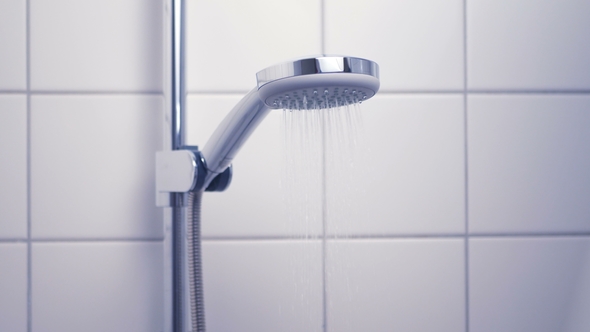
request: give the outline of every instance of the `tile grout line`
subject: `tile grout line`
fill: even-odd
[[[465,232],[459,233],[437,234],[357,234],[349,235],[345,234],[337,235],[325,235],[325,239],[338,241],[379,240],[428,240],[465,239]],[[469,232],[469,238],[490,239],[508,238],[515,239],[521,239],[525,238],[538,239],[581,238],[590,238],[590,232],[586,231],[579,232],[560,232],[496,233],[483,233]],[[322,234],[315,236],[265,235],[223,236],[202,236],[204,241],[274,241],[322,241]],[[108,238],[73,238],[31,238],[30,243],[52,243],[56,242],[75,243],[87,242],[91,243],[154,243],[164,242],[165,238]],[[5,243],[28,243],[30,239],[26,238],[0,238],[0,244]]]
[[[145,239],[137,238],[39,238],[35,239],[30,239],[31,243],[86,243],[155,243],[164,242],[164,238],[143,238]]]
[[[403,94],[461,94],[465,93],[470,94],[489,94],[508,95],[531,94],[548,95],[556,94],[554,95],[565,94],[569,95],[582,94],[590,94],[590,90],[584,89],[572,90],[550,89],[469,89],[466,85],[466,78],[467,74],[465,72],[464,76],[464,88],[456,90],[452,89],[447,90],[435,89],[420,89],[406,90],[402,89],[398,90],[386,89],[379,90],[379,94],[396,94],[394,95]],[[466,61],[466,54],[464,54],[464,61]],[[465,62],[464,67],[467,66]],[[464,68],[465,71],[468,69]]]
[[[464,238],[464,232],[459,233],[447,234],[403,234],[397,235],[393,234],[389,235],[377,235],[373,234],[365,235],[351,235],[347,234],[331,235],[326,234],[325,236],[321,234],[317,235],[309,236],[269,235],[271,236],[203,236],[202,239],[208,241],[284,241],[320,241],[325,238],[327,240],[375,240],[422,239],[460,239]]]
[[[25,7],[26,5],[26,64],[26,87],[27,119],[26,123],[27,141],[26,151],[27,167],[26,171],[27,185],[27,259],[27,331],[32,332],[32,248],[31,235],[32,231],[31,212],[31,149],[31,78],[31,36],[30,8],[31,2],[30,0],[26,0]]]
[[[15,243],[20,243],[27,244],[28,241],[25,237],[24,239],[0,239],[0,244]]]
[[[28,91],[28,93],[38,95],[61,95],[59,96],[67,95],[71,95],[82,96],[87,95],[98,96],[121,95],[134,96],[132,95],[141,96],[162,96],[165,94],[161,91],[111,91],[107,90],[103,91],[94,90],[83,90],[79,91],[67,90],[38,90],[36,91]]]
[[[13,94],[20,95],[28,93],[26,89],[22,90],[14,90],[4,89],[0,89],[0,94]]]
[[[464,159],[465,184],[464,188],[465,192],[465,223],[464,256],[465,299],[465,331],[470,332],[470,314],[469,291],[469,200],[468,165],[468,107],[467,103],[468,99],[468,71],[467,58],[468,54],[467,49],[467,0],[463,0],[463,77],[464,81],[463,88],[463,102],[464,124]]]
[[[475,238],[473,237],[482,238],[543,238],[578,237],[590,237],[590,232],[568,232],[540,233],[542,232],[536,233],[533,232],[529,233],[473,233],[473,232],[469,234],[470,238]]]
[[[378,235],[373,234],[365,235],[325,235],[325,240],[346,241],[369,240],[435,240],[458,239],[465,239],[465,232],[460,233],[438,234],[400,234]],[[553,233],[470,233],[469,238],[493,239],[502,238],[511,238],[515,239],[530,238],[537,239],[560,238],[590,238],[590,232],[582,232],[560,233],[557,232]],[[321,235],[307,237],[303,236],[273,235],[267,236],[205,236],[201,238],[205,241],[304,241],[321,241],[324,237]],[[18,240],[10,240],[14,242]]]
[[[327,216],[328,218],[327,209],[327,185],[326,174],[327,176],[326,167],[326,122],[327,121],[322,121],[322,191],[322,237],[321,235],[322,243],[322,265],[323,303],[322,311],[323,321],[323,332],[327,332],[328,328],[327,315],[327,296],[328,298],[327,289]],[[325,115],[321,118],[325,120]]]
[[[585,94],[590,94],[590,90],[586,89],[572,89],[568,90],[556,89],[505,89],[507,90],[499,89],[467,89],[467,93],[478,94],[506,94],[510,95],[527,94],[550,95],[554,95],[564,94],[568,95]]]
[[[327,207],[326,178],[326,123],[322,120],[322,201],[322,263],[321,261],[322,267],[322,319],[323,323],[322,330],[324,332],[328,332],[327,309],[327,263],[327,240],[326,236],[327,232]],[[325,0],[320,0],[320,33],[321,53],[325,55]],[[325,120],[325,116],[321,119]]]
[[[320,0],[320,32],[321,30],[320,38],[321,48],[320,46],[321,52],[321,54],[325,55],[325,0]]]

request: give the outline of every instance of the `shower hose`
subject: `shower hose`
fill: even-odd
[[[190,305],[192,332],[205,332],[205,322],[204,303],[202,273],[200,227],[202,192],[188,192],[187,221],[187,249],[190,298]]]

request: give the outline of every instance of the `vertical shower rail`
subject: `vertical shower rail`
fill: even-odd
[[[185,109],[186,105],[185,68],[185,0],[171,0],[171,19],[172,31],[171,42],[172,46],[171,63],[172,67],[171,86],[172,103],[171,110],[172,135],[171,140],[172,150],[181,150],[185,145]],[[185,332],[185,277],[185,262],[186,228],[184,215],[185,211],[185,193],[171,193],[172,220],[171,235],[172,241],[172,326],[173,332]]]

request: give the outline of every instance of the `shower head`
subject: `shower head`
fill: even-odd
[[[318,109],[337,107],[361,102],[372,97],[379,89],[379,80],[378,65],[374,62],[366,59],[342,56],[322,56],[320,57],[306,58],[279,64],[265,69],[257,73],[258,92],[261,100],[268,106],[274,109]]]
[[[295,60],[269,67],[257,73],[257,86],[253,89],[235,106],[218,127],[206,144],[202,152],[206,174],[201,187],[206,188],[220,174],[226,172],[228,179],[224,183],[228,184],[231,170],[225,171],[243,144],[271,109],[299,110],[336,108],[362,102],[374,96],[379,88],[379,68],[376,63],[366,59],[344,56],[320,56]]]

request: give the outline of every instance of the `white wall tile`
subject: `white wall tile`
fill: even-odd
[[[7,243],[0,243],[0,331],[23,332],[27,331],[27,248],[25,244]]]
[[[239,241],[235,242],[221,241],[206,241],[203,245],[203,265],[207,331],[241,331],[245,332],[276,331],[294,332],[305,331],[322,331],[322,284],[321,261],[321,243],[317,241]]]
[[[27,112],[26,97],[22,95],[0,95],[0,212],[0,238],[27,238]]]
[[[590,97],[579,95],[550,95],[480,96],[468,97],[469,216],[470,232],[567,232],[590,231],[590,145]]]
[[[467,1],[467,16],[468,80],[469,88],[484,89],[590,89],[590,33],[590,19],[590,2],[571,0],[563,1],[539,0],[502,0],[498,1],[471,0]]]
[[[203,236],[265,236],[321,234],[321,215],[314,215],[314,223],[310,224],[289,222],[287,206],[284,201],[286,193],[281,183],[285,174],[285,166],[283,162],[282,139],[280,120],[282,116],[281,111],[272,111],[248,140],[233,162],[233,180],[227,191],[220,193],[205,193],[203,200]],[[187,124],[187,144],[203,146],[222,120],[239,101],[242,96],[236,95],[215,96],[211,95],[193,95],[188,97]]]
[[[236,0],[187,1],[187,84],[189,91],[248,91],[256,85],[256,72],[277,63],[308,55],[321,53],[321,4],[319,0],[293,0],[283,1],[261,0],[246,1]]]
[[[463,1],[457,0],[440,2],[435,0],[399,1],[368,0],[361,3],[353,0],[325,0],[325,48],[327,54],[343,54],[367,58],[379,63],[381,74],[381,88],[385,90],[454,89],[463,89]]]
[[[26,23],[26,0],[3,0],[0,4],[0,89],[13,90],[26,90]]]
[[[115,0],[71,1],[67,0],[47,1],[32,0],[30,5],[31,35],[31,82],[33,90],[102,91],[161,91],[163,87],[163,15],[164,2],[159,0],[144,1],[140,0],[119,1]]]
[[[164,285],[163,276],[163,247],[161,242],[155,243],[33,243],[32,295],[32,322],[34,331],[84,331],[159,332],[163,330],[164,309],[163,304]]]
[[[327,262],[328,330],[341,332],[350,331],[465,331],[465,296],[464,241],[458,239],[434,240],[427,240],[345,240],[329,241]]]
[[[469,299],[470,307],[470,332],[498,331],[508,332],[533,331],[544,332],[555,331],[574,332],[590,330],[590,245],[589,238],[502,238],[498,239],[470,239],[469,271],[470,289]]]
[[[328,233],[333,234],[357,234],[458,233],[463,232],[465,227],[464,132],[463,102],[461,96],[409,95],[380,95],[362,104],[362,121],[359,159],[353,170],[353,178],[332,177],[328,168],[327,180],[328,212]]]
[[[155,238],[163,236],[162,210],[155,206],[154,156],[156,151],[161,150],[163,111],[163,99],[159,96],[79,96],[36,96],[32,97],[31,132],[31,203],[32,233],[35,238],[113,238]]]

